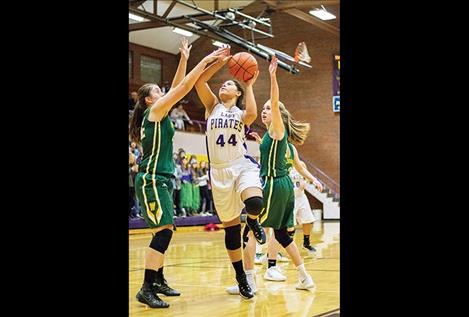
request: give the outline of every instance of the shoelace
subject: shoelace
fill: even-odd
[[[260,239],[262,236],[260,228],[260,226],[257,221],[253,226],[252,230],[254,235],[255,235],[256,239]]]

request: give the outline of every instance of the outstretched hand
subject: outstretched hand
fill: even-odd
[[[312,183],[320,193],[321,192],[323,191],[323,186],[316,178]]]
[[[188,42],[187,38],[183,37],[181,40],[181,46],[179,49],[180,53],[181,51],[181,56],[186,60],[188,60],[190,53],[190,51],[192,47],[192,45],[188,46]]]
[[[261,143],[262,139],[257,132],[250,132],[249,135],[255,138],[256,142],[259,144]]]
[[[275,76],[276,74],[277,67],[278,63],[278,60],[276,56],[274,55],[272,58],[271,62],[269,66],[269,72],[271,76]]]
[[[206,62],[206,63],[210,63],[216,60],[221,61],[225,59],[225,58],[229,56],[229,47],[223,47],[214,51],[208,55],[202,60]]]

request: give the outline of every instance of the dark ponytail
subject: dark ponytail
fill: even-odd
[[[154,88],[155,84],[145,84],[139,88],[138,93],[138,100],[135,106],[134,111],[130,119],[129,130],[129,135],[130,141],[137,142],[135,143],[140,144],[140,136],[141,138],[140,132],[145,110],[148,109],[144,98],[150,96],[150,91]]]
[[[244,109],[243,102],[244,94],[245,94],[243,86],[241,85],[239,81],[235,80],[233,80],[239,92],[241,92],[241,95],[237,98],[236,105],[236,106],[242,110]]]

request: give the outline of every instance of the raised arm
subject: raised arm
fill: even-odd
[[[206,113],[211,113],[214,106],[218,103],[218,99],[212,91],[209,86],[207,82],[211,79],[213,75],[221,69],[231,57],[229,54],[229,47],[223,47],[225,50],[227,55],[223,60],[219,60],[208,67],[199,78],[195,84],[195,88],[199,97],[203,104],[206,109]]]
[[[179,64],[170,89],[172,89],[178,85],[183,80],[186,73],[187,61],[189,57],[191,48],[192,48],[192,45],[188,47],[188,42],[187,40],[184,36],[181,40],[181,46],[179,49],[181,54]]]
[[[242,119],[245,125],[250,125],[256,120],[257,116],[257,106],[253,90],[253,85],[258,77],[259,71],[256,71],[253,77],[245,83],[246,106],[246,108],[243,112]]]
[[[282,140],[284,136],[285,130],[279,106],[279,90],[276,75],[277,64],[277,60],[276,56],[273,56],[269,68],[270,77],[271,81],[271,90],[270,97],[271,109],[272,121],[271,125],[269,129],[269,135],[274,139],[278,140]]]
[[[292,145],[293,150],[294,154],[293,166],[299,173],[301,175],[307,180],[311,182],[320,192],[324,189],[321,183],[307,170],[306,165],[304,162],[299,159],[298,153],[296,148]]]
[[[187,76],[185,76],[181,83],[178,84],[175,88],[170,90],[167,94],[157,100],[151,107],[150,111],[149,120],[158,122],[164,117],[174,104],[175,104],[185,96],[193,87],[195,83],[199,77],[202,73],[206,65],[218,59],[223,59],[226,55],[226,51],[222,49],[218,49],[205,57],[195,66]]]

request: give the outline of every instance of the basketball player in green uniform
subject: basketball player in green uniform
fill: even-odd
[[[293,224],[294,195],[293,184],[288,173],[289,159],[295,167],[299,164],[297,151],[293,146],[289,147],[288,142],[299,145],[303,144],[309,130],[309,124],[294,120],[286,108],[279,100],[279,91],[276,76],[277,58],[273,56],[269,69],[271,81],[271,99],[265,103],[262,113],[262,122],[267,126],[267,131],[264,135],[260,145],[261,161],[261,176],[263,183],[264,210],[260,213],[260,222],[263,227],[273,227],[275,238],[290,256],[298,272],[299,282],[296,289],[310,289],[315,287],[312,277],[306,272],[303,261],[296,244],[288,234],[287,228]],[[271,254],[275,260],[277,252]]]
[[[145,262],[144,284],[136,296],[138,301],[154,308],[165,308],[170,306],[158,297],[157,292],[170,296],[177,296],[181,294],[168,286],[163,276],[164,253],[167,249],[173,234],[173,207],[172,192],[173,188],[171,180],[174,170],[172,141],[175,131],[174,127],[169,118],[168,113],[172,106],[185,96],[191,89],[208,64],[218,59],[227,58],[228,50],[221,48],[204,57],[191,72],[184,77],[190,49],[187,45],[187,41],[183,40],[181,52],[181,59],[171,88],[165,95],[157,84],[146,84],[138,89],[138,100],[130,124],[130,139],[142,145],[143,155],[139,168],[139,172],[135,178],[135,190],[142,209],[142,214],[148,225],[152,229],[153,237],[146,253]]]
[[[282,274],[276,265],[277,260],[277,256],[280,246],[276,239],[270,239],[268,245],[267,257],[268,261],[268,268],[264,275],[264,279],[272,281],[285,281],[286,277]],[[293,153],[293,157],[287,158],[287,171],[290,173],[292,165],[294,167],[298,174],[302,176],[316,187],[318,191],[322,192],[323,188],[321,183],[308,171],[304,162],[300,160],[296,148],[290,143],[288,143],[289,153]],[[291,238],[294,239],[295,230],[293,217],[289,218],[288,229],[288,233]],[[296,196],[294,208],[297,208],[298,199]],[[261,140],[259,136],[251,134],[252,135],[260,142]],[[309,242],[309,236],[311,229],[309,226],[309,231],[307,231],[308,242]],[[309,250],[305,245],[303,246]],[[289,175],[291,179],[291,174]],[[308,246],[311,247],[308,243]]]

